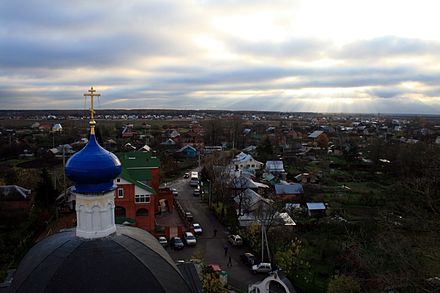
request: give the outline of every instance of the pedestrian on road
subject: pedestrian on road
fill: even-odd
[[[227,262],[227,267],[232,267],[232,262],[231,255],[229,255],[228,264]]]
[[[213,233],[214,231],[214,237],[216,237],[217,231],[217,229],[214,229]]]
[[[228,250],[228,246],[226,243],[224,246],[225,258],[227,256]]]

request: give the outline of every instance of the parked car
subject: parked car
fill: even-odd
[[[194,189],[193,194],[193,196],[199,196],[200,194],[200,190],[201,189],[198,188]]]
[[[192,222],[193,220],[193,216],[191,212],[187,211],[186,213],[185,211],[185,217],[188,222]]]
[[[181,238],[176,236],[171,239],[172,247],[176,250],[180,250],[184,248],[184,244],[181,239]]]
[[[247,253],[249,252],[242,254],[241,253],[240,258],[244,264],[250,267],[259,263],[261,263],[260,262],[256,256],[251,253]]]
[[[168,246],[168,242],[166,238],[164,236],[160,236],[159,238],[158,236],[158,240],[160,244],[164,247]]]
[[[241,237],[241,236],[235,234],[231,234],[230,236],[229,234],[227,239],[229,243],[233,246],[239,246],[243,245],[243,241]]]
[[[272,271],[272,268],[271,263],[258,263],[260,264],[253,265],[251,269],[251,270],[254,274],[259,273],[268,273]]]
[[[184,176],[185,179],[190,177],[190,174],[189,173],[185,173]]]
[[[172,191],[173,195],[174,196],[178,196],[178,192],[176,188],[171,188],[170,190]]]
[[[198,236],[199,235],[201,235],[203,231],[199,223],[193,223],[192,225],[194,232],[194,234]]]
[[[192,234],[194,233],[189,232],[185,232],[184,235],[184,240],[186,244],[186,245],[191,246],[195,246],[197,242],[196,237]]]

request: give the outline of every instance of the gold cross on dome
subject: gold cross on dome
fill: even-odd
[[[98,97],[102,95],[95,92],[97,91],[93,89],[93,87],[92,86],[90,90],[87,91],[90,93],[85,93],[84,95],[85,97],[89,96],[91,98],[90,117],[90,123],[89,121],[90,129],[90,134],[95,134],[94,128],[95,128],[96,123],[94,119],[94,112],[95,114],[94,107],[94,97]]]

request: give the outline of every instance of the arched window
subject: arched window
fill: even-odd
[[[120,206],[116,206],[115,209],[115,216],[118,217],[125,217],[126,215],[126,210],[125,208]]]
[[[136,212],[136,216],[148,216],[148,210],[144,208],[140,208],[142,209],[138,209]]]

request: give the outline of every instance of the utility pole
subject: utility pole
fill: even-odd
[[[268,243],[267,234],[265,229],[264,220],[261,220],[261,261],[264,262],[264,250],[266,249],[268,257],[268,262],[271,263],[271,259],[269,247]]]
[[[65,145],[63,145],[63,190],[65,199],[67,200],[66,187],[66,182],[65,167],[66,163],[65,158]]]
[[[263,234],[264,228],[264,224],[265,223],[261,222],[261,261],[264,262],[264,238]]]
[[[208,202],[208,207],[211,208],[212,204],[212,184],[210,179],[207,179],[208,183],[209,183],[209,187]]]

